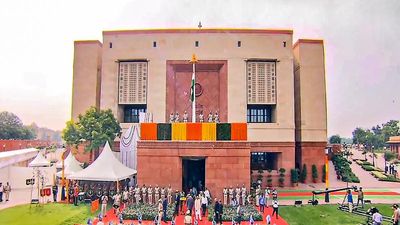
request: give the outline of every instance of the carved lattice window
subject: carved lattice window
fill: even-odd
[[[276,104],[276,93],[277,95],[276,86],[276,62],[260,62],[252,61],[247,63],[247,96],[248,104]]]
[[[119,67],[119,104],[146,104],[147,88],[147,79],[148,75],[147,66],[147,62],[120,62]]]

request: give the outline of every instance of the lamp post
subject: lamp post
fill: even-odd
[[[372,157],[373,161],[372,159],[373,163],[373,167],[375,167],[375,159],[374,161],[375,157],[374,150],[374,146],[372,146]]]
[[[385,170],[385,174],[387,172],[386,165],[387,164],[386,157],[386,146],[384,146],[384,155],[383,153],[384,161],[384,167],[383,167]]]

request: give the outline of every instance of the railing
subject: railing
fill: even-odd
[[[141,123],[141,140],[159,140],[182,141],[247,141],[247,123]]]

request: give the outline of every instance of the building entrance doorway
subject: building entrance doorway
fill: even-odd
[[[182,159],[182,190],[184,190],[187,194],[190,189],[194,187],[199,191],[204,189],[205,179],[205,160],[207,160],[203,157],[191,157],[185,158],[187,157],[183,158]]]

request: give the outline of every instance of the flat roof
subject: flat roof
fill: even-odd
[[[293,46],[293,48],[296,48],[300,43],[302,44],[306,43],[307,44],[321,44],[323,45],[324,43],[322,39],[298,39]]]
[[[14,150],[10,151],[0,152],[0,159],[5,158],[13,157],[14,156],[21,155],[33,152],[35,152],[39,151],[38,149],[34,148],[30,148],[26,149]]]
[[[202,29],[196,28],[178,28],[162,29],[156,28],[158,29],[148,29],[126,30],[117,30],[103,31],[103,35],[108,35],[131,34],[150,34],[161,33],[159,34],[166,33],[248,33],[269,34],[283,34],[292,35],[294,30],[288,29],[261,29],[239,28],[200,28]]]

